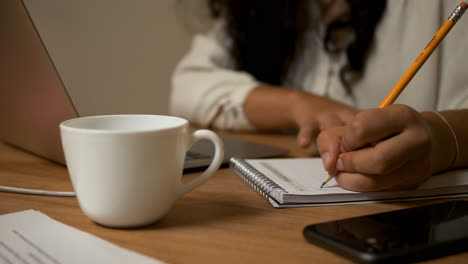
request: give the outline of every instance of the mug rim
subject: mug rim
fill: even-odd
[[[189,125],[186,119],[174,116],[166,115],[140,114],[110,114],[108,115],[98,115],[79,117],[66,120],[62,121],[59,126],[62,130],[72,131],[79,132],[96,133],[117,134],[138,133],[142,133],[158,131],[167,131],[184,127]],[[74,127],[69,123],[78,122],[88,119],[95,119],[114,118],[116,117],[150,117],[172,119],[179,121],[181,123],[169,127],[159,128],[139,128],[120,130],[114,130],[95,128],[90,128]]]

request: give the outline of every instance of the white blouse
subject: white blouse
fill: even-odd
[[[387,2],[385,12],[376,30],[374,42],[366,61],[364,74],[352,87],[352,94],[347,93],[339,78],[339,70],[346,61],[345,54],[335,55],[324,52],[316,33],[312,29],[306,37],[307,47],[293,64],[283,85],[289,87],[300,87],[306,91],[331,98],[364,109],[377,107],[405,72],[459,3],[459,0],[392,0]],[[228,52],[230,41],[223,32],[223,25],[220,21],[209,33],[196,35],[189,51],[176,67],[172,77],[172,88],[170,100],[170,113],[202,126],[236,130],[250,130],[254,129],[245,116],[242,108],[247,96],[252,89],[262,84],[248,73],[234,70],[233,61]],[[406,104],[418,110],[439,110],[468,108],[468,56],[465,51],[468,47],[468,17],[462,17],[438,47],[399,97],[395,103]],[[313,58],[313,62],[306,59]]]

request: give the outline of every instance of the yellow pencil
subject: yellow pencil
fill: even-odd
[[[383,108],[392,104],[423,65],[440,43],[463,14],[467,8],[468,4],[464,2],[461,2],[452,13],[433,38],[423,50],[413,63],[401,78],[383,101],[379,106],[379,108]],[[329,173],[323,182],[320,188],[322,188],[328,181],[334,177],[333,173]]]

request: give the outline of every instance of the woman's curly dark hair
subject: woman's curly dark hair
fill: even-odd
[[[230,51],[236,63],[237,69],[249,72],[260,81],[274,85],[280,85],[298,50],[303,49],[305,32],[310,25],[311,21],[317,21],[307,11],[311,0],[207,0],[213,18],[223,17],[226,22],[227,34],[232,38],[233,44]],[[382,15],[386,4],[386,0],[348,0],[351,9],[349,17],[345,22],[341,21],[333,22],[327,27],[323,45],[327,52],[336,52],[328,48],[333,40],[332,36],[335,31],[345,27],[351,27],[355,34],[354,40],[346,49],[348,64],[341,70],[341,79],[349,90],[349,86],[344,77],[347,72],[362,72],[366,55],[372,42],[376,26]]]

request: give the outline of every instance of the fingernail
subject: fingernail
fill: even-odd
[[[309,142],[308,138],[304,137],[300,137],[298,140],[298,143],[300,147],[307,147],[309,143]]]
[[[322,153],[321,158],[322,156],[322,161],[325,168],[328,161],[329,157],[329,152],[324,152],[326,153]]]
[[[342,159],[338,159],[337,162],[336,166],[337,170],[342,171],[344,171],[344,165]]]

